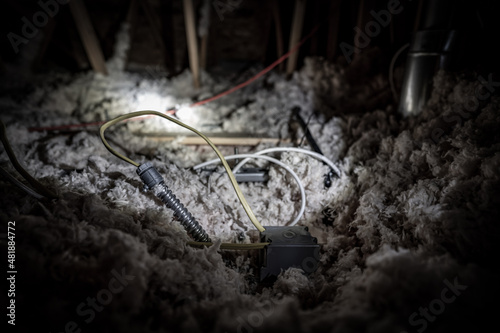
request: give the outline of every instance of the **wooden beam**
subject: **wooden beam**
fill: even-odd
[[[300,41],[305,13],[306,4],[306,0],[296,0],[295,4],[294,15],[291,32],[289,44],[289,51]],[[289,58],[287,62],[287,75],[291,75],[295,71],[297,63],[298,55],[299,51],[295,51],[297,52],[292,53]]]
[[[195,17],[193,4],[193,0],[183,0],[185,21],[186,32],[188,48],[190,68],[193,76],[193,83],[195,88],[200,88],[199,73],[199,64],[198,49],[196,32],[195,25]]]
[[[265,137],[257,137],[250,134],[229,133],[223,136],[219,133],[214,135],[206,134],[215,145],[220,146],[255,146],[264,143],[270,143],[274,144],[283,143],[290,143],[291,139],[285,139]],[[171,142],[175,140],[182,144],[189,145],[208,145],[201,137],[197,136],[172,135],[164,136],[159,136],[155,135],[145,136],[142,137],[160,142]]]
[[[70,9],[78,31],[91,65],[94,71],[106,75],[108,74],[103,54],[97,36],[93,27],[86,8],[82,0],[71,0],[69,3]]]

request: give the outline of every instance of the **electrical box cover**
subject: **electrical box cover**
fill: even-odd
[[[260,269],[260,279],[261,281],[274,279],[283,271],[291,267],[299,268],[303,270],[305,274],[310,274],[316,270],[319,262],[319,250],[320,246],[317,243],[317,239],[310,234],[307,227],[299,226],[267,226],[264,231],[260,233],[260,238],[261,242],[270,242],[260,253],[260,260],[262,265]]]

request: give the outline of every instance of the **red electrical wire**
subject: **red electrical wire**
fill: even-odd
[[[318,24],[315,28],[296,45],[289,51],[283,55],[270,65],[253,77],[246,81],[228,90],[217,95],[198,102],[194,103],[190,105],[192,107],[202,105],[220,98],[244,87],[256,80],[271,70],[282,62],[286,59],[293,53],[299,49],[305,41],[311,37],[318,29],[319,25]]]
[[[313,30],[291,49],[267,67],[248,80],[236,86],[214,96],[191,104],[190,107],[196,107],[213,101],[230,94],[248,85],[264,75],[288,58],[293,53],[297,51],[318,29],[319,24],[312,29]],[[108,121],[100,121],[96,122],[64,125],[44,127],[35,127],[29,128],[29,131],[53,131],[74,128],[96,126],[100,126]],[[171,109],[164,112],[170,115],[175,114],[176,110],[174,109]],[[150,117],[146,116],[147,117],[135,118],[133,120],[141,120]]]

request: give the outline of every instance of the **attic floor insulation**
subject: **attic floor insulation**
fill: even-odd
[[[16,326],[23,331],[29,327],[52,332],[244,332],[473,332],[497,321],[500,273],[498,266],[500,158],[499,99],[494,93],[486,100],[470,100],[483,83],[474,75],[438,73],[429,105],[415,118],[402,119],[391,105],[354,113],[348,106],[365,102],[374,91],[390,91],[383,75],[374,75],[362,83],[351,79],[352,71],[316,58],[307,58],[304,67],[288,79],[275,72],[230,95],[200,107],[190,108],[189,103],[211,96],[256,73],[256,68],[232,77],[202,73],[202,88],[195,91],[189,71],[171,79],[125,72],[119,57],[109,61],[110,75],[53,73],[30,81],[2,83],[1,116],[17,158],[34,177],[58,193],[60,199],[37,201],[1,178],[1,217],[4,227],[8,221],[16,221],[17,307]],[[166,183],[217,244],[204,250],[185,245],[191,239],[169,211],[149,193],[144,193],[134,167],[112,156],[101,143],[95,126],[76,130],[31,132],[27,128],[100,121],[133,111],[147,109],[162,111],[177,105],[180,120],[206,133],[246,133],[283,139],[279,146],[293,146],[286,139],[303,137],[302,131],[292,124],[292,108],[297,105],[324,154],[340,168],[342,174],[326,190],[322,179],[329,169],[317,160],[295,152],[272,155],[292,167],[304,184],[307,200],[305,213],[298,225],[307,226],[321,245],[319,268],[308,277],[295,267],[281,273],[274,285],[259,285],[257,251],[220,251],[219,242],[254,242],[258,234],[240,205],[220,165],[212,172],[194,172],[191,167],[216,156],[208,147],[152,140],[150,134],[186,133],[163,119],[154,118],[117,125],[106,132],[111,144],[139,163],[151,161],[164,176]],[[287,225],[299,211],[300,195],[292,176],[271,164],[268,182],[240,185],[258,220],[265,226]],[[240,146],[239,152],[253,152],[276,145]],[[0,165],[15,173],[2,149]],[[221,147],[224,154],[233,154],[233,147]],[[362,61],[349,66],[364,66]]]

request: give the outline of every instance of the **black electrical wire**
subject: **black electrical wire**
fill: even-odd
[[[41,199],[44,197],[21,182],[1,167],[0,168],[0,174],[5,177],[8,181],[15,185],[28,194],[36,198],[37,199]]]
[[[304,120],[300,115],[300,108],[298,107],[294,107],[292,111],[294,116],[296,117],[298,121],[304,132],[304,136],[307,140],[312,149],[316,152],[322,155],[324,155],[321,150],[319,146],[315,140],[312,136],[309,130],[308,126],[309,120],[310,122],[311,116],[306,124]]]
[[[307,140],[312,149],[317,153],[324,156],[319,146],[316,141],[313,137],[309,130],[308,126],[309,120],[310,122],[311,117],[309,118],[307,124],[304,120],[300,115],[300,107],[294,107],[292,110],[293,115],[296,117],[300,125],[304,132],[304,136]],[[334,176],[335,172],[331,169],[325,176],[324,182],[324,186],[327,188],[331,187],[332,183],[331,178]]]
[[[29,174],[21,165],[18,161],[10,145],[10,143],[6,135],[6,128],[3,122],[0,119],[0,139],[11,162],[14,167],[17,171],[30,185],[34,187],[37,192],[45,197],[53,199],[57,198],[57,195],[55,193],[48,189]]]

